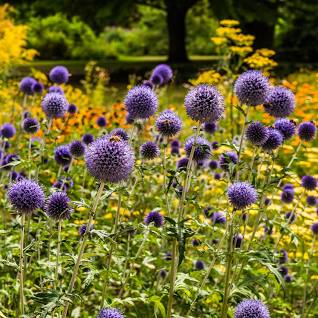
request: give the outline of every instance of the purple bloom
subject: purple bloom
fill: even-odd
[[[85,134],[82,136],[82,141],[87,145],[92,144],[90,143],[94,142],[94,138],[92,134],[87,134],[89,133]]]
[[[42,108],[46,115],[50,118],[59,118],[63,117],[68,108],[68,103],[66,99],[63,95],[56,93],[49,93],[44,96],[41,103],[42,107]]]
[[[291,276],[287,274],[288,275],[286,275],[283,277],[285,282],[288,283],[290,283],[292,281],[292,277]]]
[[[68,166],[70,163],[72,159],[72,157],[69,146],[65,145],[61,145],[56,148],[54,152],[54,158],[56,162],[60,165],[64,166]]]
[[[202,122],[214,122],[220,120],[224,112],[224,99],[223,97],[214,86],[207,85],[203,84],[204,85],[199,85],[189,91],[185,98],[185,102],[186,111],[189,117],[196,121]]]
[[[70,200],[65,192],[55,192],[49,196],[46,202],[44,210],[49,217],[53,219],[58,220],[69,219],[70,215],[73,210],[70,206]]]
[[[161,84],[166,84],[170,82],[172,80],[173,74],[172,70],[170,66],[166,64],[158,64],[154,69],[152,73],[152,79],[155,75],[159,76],[158,75],[163,79],[163,83]]]
[[[153,85],[158,86],[159,86],[163,85],[164,81],[163,77],[159,74],[157,73],[153,73],[151,76],[150,81]]]
[[[133,119],[137,118],[146,119],[153,115],[157,111],[158,105],[158,99],[155,93],[150,89],[144,86],[136,86],[129,91],[125,99],[124,103],[129,114]]]
[[[269,82],[267,78],[259,71],[251,70],[246,72],[245,72],[239,76],[235,83],[234,87],[234,91],[239,100],[241,104],[245,104],[249,106],[256,106],[265,103],[268,94],[270,89]]]
[[[95,318],[124,318],[124,317],[117,309],[109,308],[105,308],[101,309],[97,317]]]
[[[279,130],[272,128],[268,128],[269,135],[268,138],[264,144],[262,144],[262,147],[264,151],[270,152],[278,148],[283,142],[283,136]]]
[[[40,128],[40,125],[37,119],[28,117],[29,118],[24,119],[22,126],[24,131],[27,133],[31,134],[35,134]]]
[[[307,190],[315,190],[315,189],[317,186],[317,182],[316,178],[315,178],[311,176],[303,176],[301,180],[301,183],[303,187]]]
[[[121,137],[124,141],[128,141],[129,139],[129,137],[127,133],[124,129],[120,128],[116,128],[114,129],[110,132],[111,137],[112,136],[115,135]]]
[[[191,150],[194,145],[195,148],[193,158],[196,162],[207,159],[210,155],[211,148],[209,142],[205,139],[201,137],[199,137],[195,138],[195,136],[191,136],[186,140],[185,145],[184,147],[188,158],[189,157],[190,157]]]
[[[250,299],[246,299],[239,303],[235,309],[234,316],[234,318],[270,318],[270,314],[267,308],[261,301],[257,300]]]
[[[244,182],[237,182],[229,186],[228,191],[228,199],[235,209],[244,209],[249,206],[256,202],[258,196],[256,191],[252,185],[248,183]]]
[[[159,272],[159,275],[161,279],[165,279],[167,276],[167,271],[163,269],[162,268]]]
[[[317,235],[318,233],[318,222],[315,223],[311,225],[311,229],[313,233],[313,234]]]
[[[204,262],[200,260],[197,260],[195,263],[195,269],[198,270],[204,270],[205,266]]]
[[[61,190],[66,192],[67,191],[72,187],[73,187],[73,182],[71,178],[69,177],[61,177],[61,178],[54,182],[53,187],[54,188]]]
[[[215,160],[211,160],[209,163],[209,168],[212,170],[214,170],[218,168],[218,161]]]
[[[101,116],[97,118],[96,123],[99,127],[104,128],[102,127],[106,127],[107,122],[105,117],[103,116]]]
[[[294,191],[289,189],[285,189],[287,190],[283,190],[281,194],[281,198],[282,202],[287,203],[291,203],[294,199]]]
[[[196,239],[193,239],[192,241],[192,245],[195,247],[199,246],[201,244],[200,240]]]
[[[318,203],[318,198],[315,196],[310,195],[310,197],[309,195],[306,199],[307,204],[310,206],[316,206]]]
[[[295,134],[296,130],[296,123],[293,121],[285,118],[281,118],[281,119],[276,120],[274,125],[275,129],[279,130],[283,136],[284,140],[288,140],[292,138]]]
[[[160,150],[156,143],[149,141],[141,145],[140,149],[140,153],[142,157],[146,159],[151,160],[159,156],[160,154]]]
[[[285,218],[288,223],[294,223],[294,222],[296,219],[296,215],[292,212],[288,212],[285,214]]]
[[[231,166],[232,165],[237,164],[238,158],[237,154],[234,152],[229,151],[220,155],[219,162],[220,167],[224,170],[227,171],[228,171]]]
[[[171,155],[175,155],[179,156],[180,154],[180,148],[178,147],[172,147],[171,150]]]
[[[49,76],[50,80],[58,84],[66,83],[68,81],[69,77],[69,72],[66,67],[62,66],[56,66],[50,71]]]
[[[248,219],[248,214],[246,213],[242,213],[241,217],[242,217],[243,222],[246,222]]]
[[[257,145],[258,146],[262,145],[266,142],[269,137],[269,133],[268,128],[261,123],[257,121],[255,122],[251,122],[248,126],[245,133],[246,139],[252,143],[253,145]]]
[[[2,125],[0,132],[2,137],[7,138],[11,138],[16,134],[16,130],[14,126],[10,123],[6,123]]]
[[[38,94],[42,94],[42,93],[44,89],[44,85],[41,83],[36,81],[32,86],[32,92]]]
[[[78,231],[80,236],[84,236],[84,235],[87,230],[87,224],[82,224],[79,229]],[[93,226],[95,225],[91,224],[90,229],[87,231],[89,232],[95,227]]]
[[[282,118],[287,117],[294,111],[295,107],[295,97],[293,93],[288,89],[284,87],[279,86],[277,87],[273,87],[270,91],[265,103],[264,106],[265,111],[272,116],[278,118]]]
[[[211,146],[213,150],[217,150],[219,147],[219,143],[216,141],[215,141],[211,143]]]
[[[21,81],[19,85],[20,89],[23,93],[27,95],[31,95],[33,94],[33,90],[32,88],[36,81],[34,78],[30,77],[24,77]]]
[[[64,92],[62,88],[58,86],[50,86],[48,90],[49,93],[56,93],[62,95],[64,95]]]
[[[7,193],[8,198],[12,205],[18,212],[23,213],[30,213],[34,211],[39,208],[43,208],[45,197],[43,191],[39,185],[35,182],[27,179],[23,179],[15,183],[10,187]]]
[[[280,254],[279,260],[280,264],[282,264],[287,263],[288,259],[288,255],[287,251],[286,251],[282,249],[280,250],[281,256]]]
[[[158,117],[156,121],[156,127],[158,131],[162,136],[171,137],[175,135],[181,130],[182,126],[182,122],[179,117],[176,113],[170,110],[164,110]]]
[[[162,227],[164,222],[164,219],[162,215],[157,211],[153,211],[149,213],[148,213],[145,218],[144,221],[146,225],[151,225],[149,224],[153,223],[155,227]]]
[[[224,224],[226,221],[226,217],[224,213],[222,212],[213,212],[212,217],[211,215],[211,220],[213,224]]]
[[[214,176],[215,180],[220,180],[221,178],[221,174],[219,173],[215,173]]]
[[[187,168],[187,167],[189,160],[187,157],[182,157],[184,158],[179,159],[177,163],[177,169]]]
[[[148,80],[147,80],[143,82],[142,85],[148,88],[153,89],[153,85],[154,86],[152,82]]]
[[[279,269],[280,274],[283,276],[287,275],[288,273],[288,268],[285,266],[281,266]]]
[[[173,140],[172,140],[170,144],[172,148],[173,147],[178,147],[178,149],[181,145],[180,141],[177,139]]]
[[[69,114],[74,114],[78,111],[77,106],[73,104],[69,104],[68,109],[69,110],[67,110]]]
[[[8,154],[4,156],[1,163],[1,167],[6,170],[10,170],[13,165],[14,162],[20,161],[20,157],[16,154]]]
[[[242,246],[243,240],[243,236],[240,234],[235,234],[233,238],[233,246],[236,248],[240,248]]]
[[[79,140],[75,140],[70,143],[69,148],[71,155],[75,157],[81,157],[83,156],[85,152],[85,148],[84,144],[80,141]]]
[[[116,183],[128,179],[133,169],[135,160],[133,151],[129,145],[118,136],[110,136],[98,139],[89,146],[85,154],[86,165],[90,173],[95,177],[101,181]]]
[[[269,206],[271,203],[271,199],[269,198],[265,198],[264,201],[265,206]]]
[[[291,184],[285,184],[283,187],[283,191],[287,190],[294,191],[294,186]]]
[[[214,122],[208,122],[204,123],[204,128],[205,132],[210,133],[208,134],[213,134],[217,129],[217,124]]]
[[[298,128],[298,132],[299,138],[303,141],[311,141],[315,138],[317,129],[316,128],[315,124],[311,121],[309,122],[304,122],[300,124]]]

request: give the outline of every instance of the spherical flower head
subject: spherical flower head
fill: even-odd
[[[186,140],[184,148],[188,157],[190,156],[192,147],[194,146],[195,148],[193,158],[196,162],[203,160],[205,160],[209,158],[211,149],[209,142],[205,139],[201,137],[198,136],[197,139],[195,136],[191,136]]]
[[[214,160],[209,161],[209,165],[208,163],[210,169],[213,170],[217,169],[219,164],[218,165],[218,161]]]
[[[10,170],[12,166],[11,164],[15,162],[20,161],[20,157],[16,154],[12,153],[10,154],[6,154],[3,158],[1,163],[1,167],[6,170]]]
[[[199,85],[189,91],[185,98],[185,106],[188,116],[194,120],[202,123],[207,122],[215,122],[221,119],[224,112],[224,98],[214,86],[208,85],[202,84],[204,85]]]
[[[288,268],[285,266],[280,266],[282,267],[278,267],[280,268],[278,269],[281,275],[284,276],[288,274]]]
[[[163,269],[162,268],[159,272],[159,276],[161,279],[165,279],[167,276],[167,271]]]
[[[182,126],[182,122],[178,115],[174,112],[170,110],[164,110],[158,117],[155,124],[158,131],[162,136],[171,137],[175,135],[180,131]]]
[[[282,264],[287,263],[288,259],[288,254],[286,250],[281,249],[280,252],[279,263]]]
[[[187,168],[187,167],[189,160],[187,157],[182,157],[184,158],[179,159],[177,163],[177,167],[178,171],[180,169]]]
[[[269,136],[268,128],[261,123],[257,121],[255,122],[251,122],[248,126],[245,133],[246,139],[254,145],[259,146],[263,145],[267,140]]]
[[[290,283],[292,280],[292,276],[291,276],[287,274],[288,275],[286,275],[283,277],[285,282],[288,283]]]
[[[292,222],[293,224],[296,219],[296,217],[295,213],[291,212],[287,212],[285,215],[285,218],[287,222],[291,224]]]
[[[311,230],[313,233],[313,234],[317,235],[318,233],[318,222],[315,223],[311,225]]]
[[[87,134],[89,133],[85,134],[82,136],[82,141],[87,145],[92,144],[90,143],[94,142],[94,138],[92,134]]]
[[[219,162],[220,167],[224,170],[227,171],[228,171],[231,165],[237,164],[238,158],[237,154],[234,152],[229,151],[220,155]]]
[[[142,85],[148,88],[153,89],[154,85],[150,80],[147,80],[143,82]]]
[[[32,88],[36,81],[34,78],[30,77],[24,77],[21,81],[19,85],[20,91],[27,95],[31,95],[33,94],[33,90]]]
[[[63,66],[56,66],[50,71],[49,76],[50,80],[58,84],[66,83],[68,81],[69,77],[69,72],[67,68]]]
[[[128,141],[129,139],[129,137],[127,133],[124,129],[120,128],[117,128],[113,129],[110,133],[110,135],[115,135],[121,137],[124,141]]]
[[[56,93],[62,95],[64,95],[64,92],[62,88],[58,86],[50,86],[48,90],[49,93]]]
[[[16,134],[16,130],[14,126],[10,123],[6,123],[2,125],[1,130],[0,132],[2,137],[7,138],[11,138]]]
[[[316,206],[318,203],[318,198],[315,196],[310,195],[310,197],[309,195],[306,199],[307,204],[310,206]]]
[[[84,236],[85,232],[86,234],[87,228],[87,224],[82,224],[79,229],[78,232],[80,236]],[[94,227],[95,226],[91,225],[89,230],[87,231],[90,232]]]
[[[316,133],[317,129],[315,124],[313,122],[309,121],[310,122],[304,122],[300,124],[298,128],[298,132],[299,138],[303,141],[311,141],[316,137]]]
[[[211,143],[211,147],[213,150],[217,150],[219,147],[219,143],[216,141],[215,141]]]
[[[69,177],[61,177],[61,178],[54,182],[53,187],[54,188],[58,189],[62,191],[68,191],[72,186],[73,188],[73,180]]]
[[[150,78],[150,83],[151,81],[152,85],[156,86],[160,86],[164,84],[164,80],[162,76],[161,75],[157,73],[153,73]]]
[[[44,85],[41,83],[36,81],[32,86],[32,92],[36,94],[42,94],[42,93],[44,89]]]
[[[204,123],[203,127],[206,133],[211,134],[213,134],[217,129],[217,124],[214,122],[207,122],[205,123]]]
[[[57,163],[62,166],[68,166],[70,163],[72,159],[72,155],[70,151],[70,147],[65,145],[61,145],[56,148],[54,152],[54,158]]]
[[[24,131],[29,134],[34,134],[40,129],[40,125],[37,119],[28,117],[29,118],[24,119],[22,126]]]
[[[164,219],[162,215],[157,211],[153,211],[149,213],[148,213],[145,218],[144,221],[146,225],[151,225],[149,224],[153,223],[155,227],[162,227],[164,222]]]
[[[216,180],[220,180],[222,177],[223,176],[219,173],[215,173],[214,175],[214,179]]]
[[[198,270],[203,270],[205,267],[205,265],[203,261],[199,260],[198,259],[195,263],[195,269]]]
[[[105,182],[117,183],[128,179],[133,169],[135,160],[133,151],[127,142],[123,141],[119,136],[109,136],[107,137],[99,138],[88,147],[85,154],[85,159],[87,168],[92,175],[99,180]]]
[[[96,122],[97,126],[102,127],[100,128],[106,127],[107,123],[106,118],[103,116],[101,116],[97,118]]]
[[[8,198],[14,208],[20,213],[26,214],[31,213],[37,209],[42,208],[44,204],[44,200],[45,198],[44,193],[40,186],[35,182],[27,179],[23,179],[11,185],[7,192]]]
[[[127,110],[130,116],[135,119],[137,118],[146,119],[153,115],[157,111],[158,105],[158,99],[155,93],[150,89],[144,86],[136,86],[129,91],[124,101]]]
[[[281,118],[277,120],[276,119],[274,126],[274,128],[280,131],[285,141],[290,139],[295,135],[296,129],[296,123],[293,121],[285,118]]]
[[[173,72],[170,66],[166,64],[158,64],[154,69],[152,73],[152,77],[155,75],[159,75],[162,77],[163,81],[162,85],[163,84],[166,84],[170,82],[171,81],[173,76]]]
[[[239,303],[235,309],[234,316],[234,318],[270,318],[270,314],[267,307],[260,301],[251,299],[246,299]]]
[[[48,118],[62,118],[67,110],[68,108],[68,103],[66,99],[63,95],[56,93],[49,93],[44,96],[41,103],[42,107],[42,108]]]
[[[270,152],[278,148],[283,142],[283,136],[279,130],[272,128],[268,128],[268,131],[269,135],[267,139],[263,145],[262,143],[262,149],[268,152]]]
[[[98,318],[124,318],[124,317],[117,309],[109,308],[105,308],[101,309],[97,317]]]
[[[195,247],[199,246],[201,244],[200,240],[196,239],[193,239],[192,241],[192,245]]]
[[[237,182],[229,186],[228,191],[228,199],[235,209],[244,209],[256,202],[258,196],[256,191],[252,185],[248,183],[244,182]]]
[[[222,212],[213,212],[212,217],[211,215],[211,220],[213,224],[224,224],[226,221],[226,217],[224,213]]]
[[[44,210],[49,217],[56,220],[60,220],[67,219],[69,218],[72,211],[73,211],[70,205],[70,200],[65,192],[54,192],[54,193],[50,195],[46,202]]]
[[[281,201],[285,203],[289,203],[293,202],[294,198],[294,191],[289,189],[285,189],[287,190],[283,190],[281,194]]]
[[[260,71],[251,70],[246,72],[245,72],[239,76],[235,83],[234,87],[234,91],[239,100],[241,104],[245,104],[249,106],[256,106],[265,103],[268,94],[270,89],[268,78],[263,75]]]
[[[240,234],[235,234],[233,237],[233,246],[236,248],[240,248],[242,246],[243,240],[243,236]]]
[[[174,155],[179,156],[180,154],[180,148],[178,147],[171,147],[171,155]]]
[[[73,104],[69,104],[68,109],[69,110],[67,110],[69,114],[74,114],[78,111],[77,106]]]
[[[307,190],[315,190],[317,186],[317,182],[316,178],[315,178],[311,176],[303,176],[301,180],[301,185]]]
[[[160,150],[156,143],[152,142],[153,141],[148,141],[141,145],[140,149],[140,153],[143,158],[149,160],[151,160],[159,156],[160,154]]]
[[[285,184],[282,189],[283,189],[283,191],[287,190],[294,191],[294,187],[293,184]]]
[[[271,203],[272,202],[270,198],[268,198],[268,197],[264,199],[264,204],[265,206],[269,206]]]
[[[173,140],[172,140],[170,144],[172,148],[173,147],[179,148],[181,145],[180,141],[177,139]]]
[[[75,157],[82,157],[84,155],[85,151],[85,147],[83,143],[79,140],[75,140],[70,143],[69,148],[71,155]]]

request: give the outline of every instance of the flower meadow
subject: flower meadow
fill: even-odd
[[[317,317],[318,276],[316,239],[318,234],[318,211],[316,155],[315,141],[316,135],[315,113],[299,110],[298,99],[305,99],[303,91],[295,94],[293,83],[276,79],[258,70],[248,70],[214,85],[202,83],[188,85],[183,104],[170,104],[166,98],[167,91],[173,86],[174,73],[170,66],[161,63],[145,78],[128,85],[127,92],[110,108],[101,104],[108,75],[100,68],[93,83],[87,77],[79,89],[69,84],[70,72],[63,66],[56,66],[47,75],[37,72],[16,82],[10,80],[2,89],[1,97],[5,106],[1,118],[1,190],[0,317],[96,317],[100,318],[147,317],[217,317],[224,318]],[[90,64],[87,70],[89,78],[94,73]],[[118,93],[107,88],[109,95]]]

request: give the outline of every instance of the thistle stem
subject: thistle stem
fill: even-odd
[[[58,225],[58,235],[57,248],[56,259],[56,263],[55,280],[55,285],[56,287],[58,286],[58,282],[59,264],[60,249],[61,241],[61,224],[62,224],[61,220],[59,220]]]
[[[25,312],[24,307],[24,246],[25,226],[25,214],[22,214],[21,217],[21,229],[20,248],[20,261],[19,265],[20,275],[20,312],[22,316],[23,316]]]

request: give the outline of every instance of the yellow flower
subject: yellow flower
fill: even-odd
[[[239,21],[230,19],[225,19],[223,20],[222,20],[219,22],[221,26],[230,27],[237,26],[241,23]]]
[[[221,81],[222,77],[219,73],[213,70],[208,70],[210,71],[205,71],[199,74],[197,78],[198,79],[191,79],[190,82],[193,85],[207,84],[211,85],[215,85],[219,83]]]

